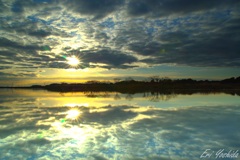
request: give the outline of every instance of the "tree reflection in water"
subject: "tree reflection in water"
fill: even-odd
[[[7,93],[1,92],[0,109],[0,159],[182,159],[198,159],[205,149],[211,148],[214,151],[224,148],[226,150],[235,150],[239,148],[240,133],[239,124],[240,110],[239,97],[225,94],[196,94],[190,95],[151,93],[127,94],[98,92],[92,93],[87,93],[90,97],[82,93],[64,93],[64,97],[56,93],[24,90],[26,91],[20,91]]]

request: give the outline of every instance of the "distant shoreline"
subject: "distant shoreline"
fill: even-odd
[[[120,81],[113,83],[109,82],[105,82],[91,81],[84,83],[55,83],[47,85],[41,86],[43,85],[34,85],[27,87],[0,87],[0,88],[19,89],[42,89],[55,92],[109,92],[130,93],[130,94],[147,92],[170,93],[184,93],[188,94],[195,93],[211,93],[218,92],[225,93],[234,95],[235,94],[240,95],[240,77],[234,78],[225,79],[220,81],[214,81],[202,80],[198,81],[190,79],[186,79],[172,80],[167,78],[157,79],[153,79],[149,82],[141,81],[130,80],[124,81]]]

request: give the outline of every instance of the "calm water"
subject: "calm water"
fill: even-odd
[[[0,160],[7,160],[28,159],[53,160],[58,159],[71,160],[75,159],[98,160],[112,159],[121,160],[161,160],[170,159],[174,160],[211,159],[240,159],[240,96],[236,96],[224,94],[218,94],[168,95],[146,93],[142,93],[133,95],[116,93],[57,93],[39,90],[38,91],[28,90],[6,90],[0,89]],[[229,158],[226,157],[227,153]]]

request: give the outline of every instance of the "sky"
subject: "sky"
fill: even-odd
[[[214,79],[221,79],[240,76],[240,0],[234,0],[120,0],[7,0],[0,0],[0,86],[42,84],[57,82],[80,82],[88,80],[112,80],[116,78],[124,79],[128,77],[145,80],[152,76],[175,78]]]

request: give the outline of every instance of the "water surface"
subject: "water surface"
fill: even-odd
[[[233,153],[240,149],[240,129],[239,125],[240,117],[240,96],[221,94],[203,94],[199,93],[190,95],[172,94],[167,95],[154,93],[125,94],[101,92],[97,93],[92,92],[66,93],[49,92],[42,90],[17,90],[1,89],[0,96],[0,159],[87,159],[91,160],[112,159],[130,159],[134,160],[139,159],[200,159],[201,155],[203,159],[235,159],[218,157],[216,153],[220,153],[223,148],[222,153],[229,152]],[[204,157],[203,152],[207,150],[211,153],[210,158]],[[236,159],[240,157],[235,155]]]

